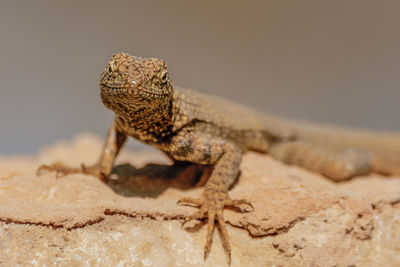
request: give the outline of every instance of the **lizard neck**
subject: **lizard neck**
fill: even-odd
[[[149,142],[147,141],[158,142],[165,136],[171,133],[172,125],[172,105],[171,100],[166,101],[160,101],[149,103],[143,103],[143,102],[127,105],[129,106],[122,106],[116,105],[119,107],[113,109],[117,116],[119,123],[118,123],[124,132],[142,141]]]

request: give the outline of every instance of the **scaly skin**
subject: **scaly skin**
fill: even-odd
[[[345,180],[357,175],[367,174],[373,171],[385,174],[400,174],[400,134],[373,133],[361,130],[350,130],[290,121],[260,114],[237,104],[218,98],[187,89],[175,88],[167,71],[166,63],[159,59],[134,57],[124,53],[118,53],[112,57],[100,80],[101,95],[104,105],[116,114],[108,133],[103,151],[98,163],[90,167],[72,168],[57,162],[50,166],[41,166],[39,170],[56,170],[62,174],[81,172],[94,175],[104,180],[111,172],[115,159],[128,136],[132,137],[158,148],[174,160],[191,162],[199,164],[214,164],[214,169],[205,187],[202,195],[198,198],[184,198],[177,202],[184,204],[193,204],[199,207],[199,211],[186,218],[185,222],[194,219],[208,219],[208,230],[204,252],[205,259],[210,250],[215,220],[218,222],[222,235],[223,246],[230,260],[231,251],[223,213],[224,206],[242,207],[246,205],[252,207],[247,200],[234,200],[229,197],[228,190],[238,176],[242,153],[251,150],[266,153],[289,164],[295,164],[324,175],[334,180]]]

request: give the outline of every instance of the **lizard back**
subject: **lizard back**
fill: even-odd
[[[391,133],[320,124],[297,120],[291,120],[274,116],[267,115],[231,101],[189,89],[180,88],[176,88],[174,96],[174,111],[179,119],[175,120],[175,128],[178,129],[193,120],[206,122],[220,128],[225,128],[232,132],[240,133],[251,132],[259,134],[253,134],[250,139],[267,138],[272,138],[275,140],[302,140],[337,151],[341,151],[349,148],[362,149],[374,153],[386,153],[394,155],[400,154],[400,133]],[[256,142],[252,141],[249,148],[263,151],[267,149],[259,149],[253,146]]]
[[[269,136],[284,138],[293,135],[295,129],[289,121],[277,117],[269,116],[239,104],[216,96],[203,93],[194,90],[182,88],[176,88],[174,96],[174,113],[179,116],[179,120],[175,120],[175,127],[179,128],[193,120],[205,122],[220,128],[226,128],[232,131],[262,131],[268,133]]]

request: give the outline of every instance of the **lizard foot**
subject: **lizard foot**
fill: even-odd
[[[65,176],[69,174],[81,173],[85,174],[92,175],[98,178],[103,182],[107,182],[108,178],[107,177],[104,173],[100,171],[100,168],[96,165],[91,166],[87,167],[83,164],[82,163],[80,168],[75,168],[67,166],[64,164],[60,162],[56,162],[50,165],[41,165],[37,170],[37,174],[38,176],[42,174],[44,172],[48,172],[55,171],[56,173],[56,178],[59,178]]]
[[[208,192],[206,189],[201,197],[196,199],[190,198],[183,198],[178,201],[178,204],[193,206],[193,205],[199,208],[199,210],[193,214],[186,217],[184,222],[183,222],[182,226],[191,220],[208,219],[208,228],[205,246],[204,249],[204,260],[206,259],[210,251],[212,240],[212,236],[215,226],[215,219],[218,223],[219,227],[222,237],[222,241],[224,249],[228,257],[228,261],[230,265],[231,259],[231,248],[229,243],[229,239],[226,227],[226,223],[223,216],[223,211],[224,207],[228,206],[238,208],[242,212],[248,212],[254,210],[253,206],[251,204],[248,200],[244,199],[236,200],[231,199],[227,193],[223,192],[219,193],[213,192]],[[244,204],[251,208],[251,210],[241,208]]]

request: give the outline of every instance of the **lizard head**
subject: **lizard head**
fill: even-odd
[[[160,59],[154,58],[147,58],[135,57],[125,53],[118,53],[113,55],[106,68],[101,75],[100,86],[102,90],[119,93],[120,94],[126,93],[129,95],[141,95],[142,97],[149,98],[155,97],[156,98],[161,95],[171,95],[173,88],[171,80],[168,74],[166,63]]]
[[[145,58],[137,57],[124,53],[118,53],[113,55],[104,71],[101,75],[100,83],[102,102],[110,109],[117,113],[134,113],[138,108],[151,105],[152,106],[161,105],[167,101],[169,102],[173,93],[173,85],[168,73],[166,63],[160,59],[154,58]]]

